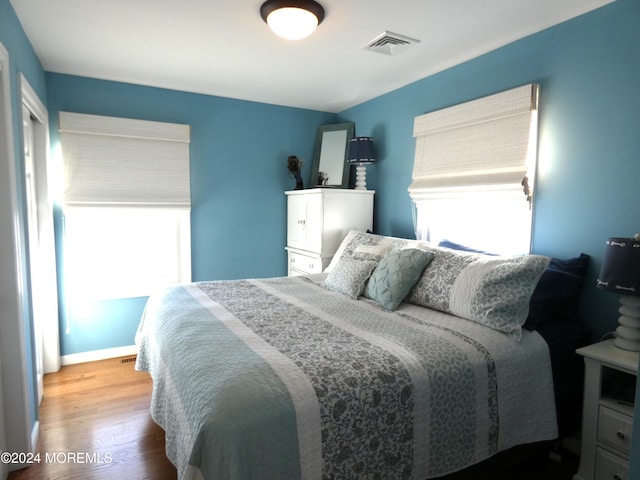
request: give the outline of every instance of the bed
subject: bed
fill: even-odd
[[[165,431],[167,456],[177,468],[179,479],[286,479],[435,478],[462,470],[516,446],[553,440],[559,436],[550,345],[535,329],[522,328],[529,316],[529,303],[541,276],[549,269],[550,258],[535,255],[507,259],[359,232],[349,232],[325,274],[312,276],[201,282],[171,288],[149,299],[136,336],[139,352],[135,368],[149,372],[153,379],[151,416]]]

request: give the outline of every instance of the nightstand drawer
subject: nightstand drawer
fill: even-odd
[[[595,470],[595,480],[628,480],[628,462],[624,459],[607,451],[597,447],[596,453]]]
[[[605,407],[600,406],[598,421],[598,429],[597,440],[602,443],[616,448],[627,454],[628,454],[631,442],[632,432],[632,418]]]
[[[293,252],[289,252],[289,268],[305,274],[321,273],[323,269],[322,259],[320,258],[312,257]]]

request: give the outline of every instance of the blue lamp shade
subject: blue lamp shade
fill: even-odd
[[[610,238],[607,242],[603,263],[600,274],[597,280],[597,287],[607,291],[620,294],[620,309],[619,326],[616,330],[616,337],[613,344],[627,350],[640,351],[640,235],[636,235],[635,238]]]
[[[375,163],[375,160],[373,152],[373,139],[370,137],[355,137],[349,140],[348,157],[348,163],[356,166],[356,177],[355,190],[366,190],[366,165]]]
[[[373,152],[373,141],[372,137],[355,137],[349,140],[348,161],[351,164],[360,164],[365,165],[375,163],[375,160]]]

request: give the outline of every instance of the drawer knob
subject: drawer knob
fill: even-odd
[[[302,220],[298,220],[298,222],[297,223],[301,225],[304,225],[306,222],[304,219]]]
[[[613,477],[614,480],[624,480],[623,476],[619,474],[614,474]]]
[[[619,430],[616,434],[616,435],[619,439],[624,440],[626,439],[626,436],[624,432],[620,431]]]

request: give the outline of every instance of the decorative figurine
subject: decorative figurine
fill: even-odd
[[[304,188],[302,179],[301,172],[303,161],[296,156],[292,155],[288,157],[288,166],[289,176],[296,179],[296,183],[295,190],[301,190]]]

